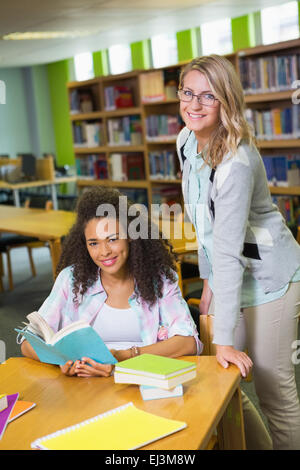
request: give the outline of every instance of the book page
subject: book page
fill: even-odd
[[[47,343],[49,343],[54,334],[53,330],[52,329],[42,316],[37,312],[33,312],[28,315],[27,314],[27,318],[30,322],[29,327],[30,331],[31,331],[41,337]]]
[[[78,321],[72,323],[66,326],[54,334],[52,336],[50,343],[51,344],[53,345],[64,337],[73,332],[90,326],[88,323],[82,320],[78,320]]]

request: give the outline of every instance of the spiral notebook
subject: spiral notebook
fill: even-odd
[[[134,450],[185,428],[187,425],[183,422],[165,418],[144,411],[137,408],[131,402],[90,419],[35,440],[31,445],[32,448],[36,448],[44,450]]]

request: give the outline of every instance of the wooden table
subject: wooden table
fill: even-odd
[[[6,232],[15,233],[21,235],[30,236],[38,238],[49,243],[51,252],[53,276],[54,275],[61,251],[61,237],[67,234],[75,220],[75,213],[66,211],[55,210],[47,211],[40,209],[21,208],[13,206],[0,205],[0,232]]]
[[[35,402],[37,406],[8,425],[0,443],[0,450],[15,450],[30,449],[30,445],[35,439],[77,423],[132,401],[137,407],[158,415],[186,422],[188,428],[148,445],[143,449],[156,450],[193,450],[206,448],[215,429],[218,428],[218,436],[222,449],[245,449],[244,427],[239,388],[240,374],[237,368],[231,364],[227,370],[218,365],[215,357],[209,356],[198,357],[190,356],[183,359],[197,363],[197,377],[184,386],[184,393],[182,397],[154,400],[143,402],[137,385],[115,384],[113,378],[89,378],[67,377],[62,374],[58,366],[43,364],[28,358],[10,358],[4,364],[0,364],[0,390],[10,394],[18,392],[21,399]]]
[[[58,177],[51,180],[41,180],[31,181],[16,183],[9,183],[4,181],[0,181],[0,189],[7,189],[12,190],[13,193],[14,203],[16,207],[20,207],[20,202],[19,191],[22,189],[27,189],[39,187],[50,186],[51,190],[51,196],[54,210],[58,209],[57,193],[56,188],[57,185],[65,183],[76,182],[78,177],[72,176],[67,176],[65,177]]]

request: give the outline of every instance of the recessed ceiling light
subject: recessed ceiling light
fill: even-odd
[[[7,40],[27,40],[48,39],[71,38],[89,35],[93,33],[90,31],[67,31],[69,32],[61,31],[47,31],[45,32],[18,32],[7,34],[2,36],[2,39]]]

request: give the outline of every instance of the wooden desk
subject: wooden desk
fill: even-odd
[[[12,206],[0,205],[0,232],[8,232],[28,236],[32,236],[44,241],[48,241],[50,246],[52,262],[53,275],[54,275],[61,251],[61,237],[67,234],[75,220],[75,213],[66,211],[52,210],[54,211],[46,211],[42,209],[29,209],[16,207]]]
[[[51,190],[51,196],[54,210],[58,210],[58,203],[57,198],[56,185],[77,181],[77,177],[73,176],[66,177],[62,177],[56,178],[52,180],[41,180],[24,182],[16,183],[8,183],[4,181],[0,181],[0,189],[8,189],[13,191],[14,203],[16,207],[20,207],[20,203],[19,192],[20,189],[25,189],[37,187],[50,186]]]
[[[187,428],[177,433],[150,444],[143,448],[153,450],[188,450],[205,449],[216,427],[220,434],[221,446],[227,449],[245,449],[244,431],[239,388],[240,374],[237,368],[231,364],[228,369],[223,369],[217,362],[215,357],[184,357],[184,359],[197,363],[197,378],[184,385],[184,397],[154,400],[143,402],[137,385],[115,384],[113,378],[89,378],[67,377],[62,374],[59,367],[41,363],[27,358],[10,358],[4,364],[0,364],[0,389],[9,394],[19,392],[20,399],[35,402],[37,406],[8,425],[0,443],[0,450],[15,450],[30,449],[30,445],[35,439],[77,423],[132,401],[138,407],[152,413],[166,417],[187,422]]]

